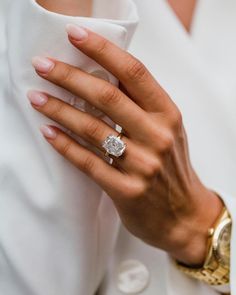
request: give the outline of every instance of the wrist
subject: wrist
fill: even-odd
[[[197,201],[198,200],[195,212],[192,217],[186,221],[182,224],[183,240],[181,241],[182,245],[179,249],[175,249],[171,254],[175,259],[184,264],[189,266],[196,267],[202,267],[205,261],[207,255],[208,247],[208,241],[209,235],[208,231],[214,224],[217,219],[221,213],[224,205],[220,197],[211,191],[207,190],[206,188],[202,188],[199,192]]]

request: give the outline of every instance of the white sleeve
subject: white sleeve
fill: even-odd
[[[229,294],[231,289],[229,284],[225,285],[219,286],[211,286],[213,289],[221,294]]]
[[[27,80],[27,86],[33,87],[38,86],[39,79],[33,75],[33,69],[29,73],[29,66],[31,58],[36,55],[43,55],[52,56],[66,62],[82,68],[87,71],[98,67],[96,64],[70,45],[67,39],[67,35],[65,31],[65,27],[67,23],[72,23],[86,27],[102,35],[123,48],[127,48],[137,25],[137,13],[136,8],[132,0],[98,0],[94,1],[93,18],[67,16],[51,12],[38,5],[35,0],[14,0],[12,4],[7,24],[9,67],[12,80],[17,81],[23,86]],[[23,84],[19,78],[24,78]]]

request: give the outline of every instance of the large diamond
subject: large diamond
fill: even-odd
[[[126,144],[118,137],[114,135],[109,135],[103,143],[102,145],[103,147],[109,155],[112,155],[116,157],[120,157],[124,152],[126,148]]]

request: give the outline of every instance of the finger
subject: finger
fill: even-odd
[[[140,61],[133,56],[101,36],[89,30],[69,24],[67,27],[67,31],[69,35],[69,39],[74,46],[101,65],[119,79],[126,89],[129,94],[131,95],[132,99],[144,109],[152,112],[157,110],[160,111],[165,110],[171,101],[169,97],[166,93],[147,69]]]
[[[95,117],[88,113],[82,111],[59,99],[48,94],[37,91],[29,91],[27,94],[32,106],[39,112],[58,123],[64,127],[85,140],[95,146],[101,150],[102,143],[107,136],[111,134],[118,135],[118,132],[116,131],[110,126],[103,121]]]
[[[116,87],[110,83],[86,73],[72,66],[61,62],[39,57],[35,57],[33,60],[33,64],[38,74],[45,79],[53,83],[62,87],[80,97],[86,100],[91,104],[105,113],[115,122],[124,128],[129,133],[135,133],[138,124],[143,121],[143,123],[140,128],[144,128],[146,114],[143,110]]]
[[[110,165],[90,151],[80,145],[74,140],[59,129],[55,127],[51,126],[42,126],[41,131],[47,140],[57,152],[59,152],[62,156],[70,161],[74,165],[90,177],[107,192],[113,191],[124,182],[125,176],[121,172]]]
[[[119,133],[110,126],[103,121],[85,112],[83,112],[75,108],[61,100],[52,96],[48,94],[35,91],[29,91],[27,94],[32,106],[38,111],[71,131],[88,142],[96,147],[104,153],[105,151],[102,145],[104,141],[109,135],[113,135],[118,136]],[[137,154],[134,143],[129,139],[123,136],[122,140],[125,142],[128,147],[128,154],[126,153],[120,158],[114,158],[115,163],[118,165],[119,169],[124,171],[128,173],[134,172],[138,172],[137,165],[134,160],[134,156],[129,156],[129,154]]]

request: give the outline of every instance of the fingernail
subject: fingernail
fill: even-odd
[[[32,64],[37,71],[45,74],[49,72],[54,68],[55,64],[53,61],[45,57],[36,56],[32,58]]]
[[[57,136],[57,132],[51,127],[47,125],[44,125],[40,127],[40,130],[45,137],[49,139],[55,139]]]
[[[48,99],[48,97],[44,94],[38,91],[31,90],[27,92],[27,96],[29,100],[33,105],[38,106],[42,106],[47,103]]]
[[[81,41],[85,40],[88,36],[88,32],[84,29],[81,27],[77,26],[73,24],[67,24],[66,26],[66,30],[69,36],[73,39],[77,41]]]

